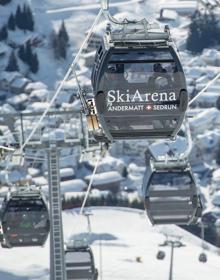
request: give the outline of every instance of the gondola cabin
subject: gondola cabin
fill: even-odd
[[[143,182],[143,192],[145,207],[148,217],[152,224],[170,224],[187,225],[196,222],[199,217],[201,217],[202,207],[200,197],[190,165],[186,160],[177,160],[159,161],[151,160],[150,165],[147,169]]]
[[[175,138],[182,124],[188,104],[188,96],[185,77],[178,54],[167,27],[163,30],[159,29],[159,26],[151,26],[145,20],[140,23],[127,23],[119,30],[112,31],[110,27],[108,27],[102,43],[97,52],[92,74],[92,82],[95,99],[94,99],[91,114],[97,114],[97,118],[94,122],[94,134],[99,135],[103,134],[109,141],[124,139],[138,139],[143,138],[162,139],[166,138],[171,139]],[[101,125],[97,129],[97,122]]]
[[[65,256],[66,268],[67,280],[97,280],[98,278],[98,272],[96,268],[95,269],[94,257],[91,248],[88,246],[82,246],[84,247],[70,248],[70,247],[65,250]]]
[[[23,190],[9,193],[5,199],[3,203],[2,214],[2,225],[4,241],[4,246],[9,248],[13,247],[34,246],[43,246],[47,239],[49,232],[50,227],[48,210],[46,202],[41,192],[37,191],[28,190],[28,191]]]

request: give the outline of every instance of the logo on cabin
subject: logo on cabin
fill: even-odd
[[[140,93],[138,89],[132,94],[128,89],[125,94],[118,90],[110,90],[107,94],[107,105],[108,111],[150,111],[173,110],[177,110],[178,108],[177,104],[175,104],[177,101],[177,96],[175,92],[166,92],[156,93],[158,92],[150,93]],[[173,104],[167,104],[161,105],[162,102],[167,103],[175,103]]]

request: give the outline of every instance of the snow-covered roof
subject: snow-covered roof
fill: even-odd
[[[8,114],[12,113],[16,113],[16,110],[13,108],[15,107],[13,107],[9,104],[4,104],[1,108],[0,106],[1,113],[10,113]]]
[[[177,20],[178,16],[177,12],[173,10],[168,9],[164,9],[163,14],[163,18],[170,20]]]
[[[207,84],[210,80],[210,78],[208,78],[206,82],[206,79],[205,79],[198,83],[196,81],[196,85],[195,87],[197,91],[200,91],[204,89],[207,85]],[[219,92],[220,84],[219,86],[216,82],[215,84],[209,86],[206,92],[208,91],[209,92]],[[204,93],[199,97],[199,100],[201,96],[202,97]]]
[[[27,106],[25,111],[28,111],[29,110],[33,112],[41,112],[45,110],[47,107],[48,109],[49,103],[50,102],[34,102],[32,103]]]
[[[217,180],[220,179],[220,168],[218,169],[217,169],[214,171],[212,177],[213,175],[213,180]]]
[[[210,149],[216,147],[218,144],[220,140],[220,131],[214,130],[216,131],[210,131],[203,133],[205,134],[199,135],[197,136],[197,140],[201,148],[207,149],[208,148]]]
[[[36,168],[30,167],[28,169],[28,173],[33,177],[35,177],[39,175],[40,174],[40,170]]]
[[[8,99],[7,98],[8,103],[12,104],[13,105],[19,104],[24,102],[28,100],[28,95],[24,93],[22,93],[22,94],[14,96]]]
[[[78,86],[77,88],[77,83],[74,77],[73,79],[71,79],[67,81],[66,80],[62,88],[64,90],[71,90],[76,91],[77,94]]]
[[[85,192],[76,192],[72,191],[74,192],[69,191],[71,192],[66,192],[62,195],[64,195],[64,199],[66,200],[70,200],[72,198],[81,198],[85,196]]]
[[[28,92],[32,92],[34,90],[40,90],[45,89],[43,90],[47,89],[47,87],[44,83],[40,82],[33,82],[29,83],[25,88],[25,91]]]
[[[173,142],[169,142],[159,141],[150,145],[149,148],[149,149],[153,156],[158,157],[163,156],[170,151],[172,151],[176,154],[181,154],[185,151],[187,146],[186,139],[182,137],[177,137],[177,139]]]
[[[196,85],[203,83],[202,84],[204,89],[206,83],[210,81],[210,79],[205,75],[202,76],[198,77],[198,79],[196,79]]]
[[[8,181],[14,183],[19,182],[17,181],[29,180],[30,178],[25,171],[21,170],[23,171],[17,170],[12,170],[14,171],[10,171],[7,175],[7,172],[5,171],[1,171],[0,174],[0,179],[1,183],[7,183]],[[7,177],[8,175],[8,179],[7,181]]]
[[[48,183],[46,178],[42,176],[38,176],[40,177],[36,177],[32,178],[33,183],[37,185],[38,186],[43,186],[47,184]]]
[[[212,92],[208,91],[210,92],[204,92],[199,98],[196,102],[199,103],[205,103],[212,104],[216,104],[216,102],[219,96],[220,96],[219,93],[220,92]]]
[[[196,11],[197,7],[197,1],[174,1],[170,0],[172,1],[166,1],[161,4],[160,3],[160,8],[163,9],[168,9],[175,10],[177,13],[182,14],[192,14]]]
[[[218,65],[219,67],[220,63],[220,52],[217,50],[212,48],[210,49],[205,49],[202,54],[201,58],[208,64],[213,65]]]
[[[50,96],[50,91],[46,89],[42,88],[44,89],[35,89],[31,91],[30,96],[32,98],[36,97],[40,100],[46,100],[47,97]],[[25,90],[26,92],[26,87]]]
[[[12,87],[17,88],[21,88],[25,87],[26,84],[30,82],[30,80],[24,77],[19,77],[15,79],[14,79],[11,84]]]
[[[86,190],[87,186],[86,182],[80,179],[73,179],[75,180],[70,180],[61,182],[60,185],[61,189],[61,193],[63,194],[67,192],[81,192],[85,190]]]
[[[124,164],[122,160],[120,159],[115,158],[111,156],[107,156],[103,158],[100,163],[98,169],[102,172],[117,171],[121,174],[123,173],[125,165]],[[92,162],[91,163],[92,165]],[[93,163],[94,165],[94,162]]]
[[[60,175],[61,177],[74,176],[75,174],[75,172],[73,168],[61,168],[60,171]]]
[[[132,162],[133,163],[130,163],[127,169],[129,173],[138,174],[142,173],[141,174],[145,172],[146,168],[145,166],[140,166]]]
[[[205,125],[205,126],[209,127],[210,123],[213,124],[214,119],[220,114],[220,112],[215,108],[210,108],[212,109],[204,110],[196,116],[195,116],[191,119],[189,119],[190,125],[192,127],[195,129]]]
[[[192,67],[192,66],[190,67],[186,66],[185,69],[186,75],[188,75],[190,77],[194,79],[196,79],[201,76],[205,74],[204,73],[203,69],[200,68],[202,67]]]
[[[213,196],[211,201],[213,205],[218,206],[220,206],[220,191],[216,191]]]
[[[3,80],[8,82],[9,83],[10,83],[17,78],[22,77],[22,75],[18,72],[11,72],[3,71],[1,72],[0,73],[0,81],[4,81]]]
[[[92,184],[94,187],[97,186],[119,182],[121,182],[123,179],[119,172],[115,171],[111,171],[109,172],[105,172],[98,174],[97,173],[94,177],[93,184]],[[85,177],[86,182],[87,181],[90,181],[91,177],[91,175],[89,175]]]

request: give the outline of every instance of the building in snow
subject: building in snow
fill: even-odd
[[[16,79],[19,78],[23,77],[22,76],[19,72],[10,72],[2,71],[0,74],[0,90],[9,91],[10,91],[12,82]]]
[[[10,85],[10,89],[12,93],[17,94],[23,93],[24,92],[26,87],[30,81],[30,80],[24,77],[18,77],[12,81]]]
[[[120,189],[120,186],[123,179],[119,172],[115,171],[111,171],[109,172],[105,172],[98,174],[95,175],[92,184],[92,188],[97,189],[102,191],[105,190],[109,190],[113,193],[117,193]],[[85,181],[88,183],[90,182],[91,176],[91,175],[85,177]]]

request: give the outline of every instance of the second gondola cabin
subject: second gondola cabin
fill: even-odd
[[[145,208],[149,219],[152,224],[170,224],[187,225],[196,223],[199,217],[201,217],[202,211],[202,205],[199,190],[196,185],[196,182],[189,164],[186,159],[170,159],[166,161],[161,161],[151,160],[150,164],[147,168],[143,181],[143,193]]]
[[[11,192],[6,196],[2,206],[2,225],[4,242],[2,244],[3,247],[11,248],[13,247],[36,246],[43,246],[47,239],[49,232],[50,227],[49,216],[46,200],[40,191],[36,190],[18,190],[20,191]]]
[[[109,25],[97,52],[92,74],[92,84],[95,97],[92,106],[90,102],[91,115],[89,119],[92,124],[96,138],[107,140],[111,142],[115,140],[126,139],[152,138],[154,139],[175,138],[182,124],[188,104],[188,96],[185,77],[177,51],[168,28],[161,30],[158,25],[150,25],[145,19],[137,23],[126,23],[119,29],[112,31]]]
[[[77,247],[68,247],[65,251],[65,258],[66,268],[67,280],[97,280],[98,278],[98,271],[95,267],[94,255],[89,245],[85,246]]]

